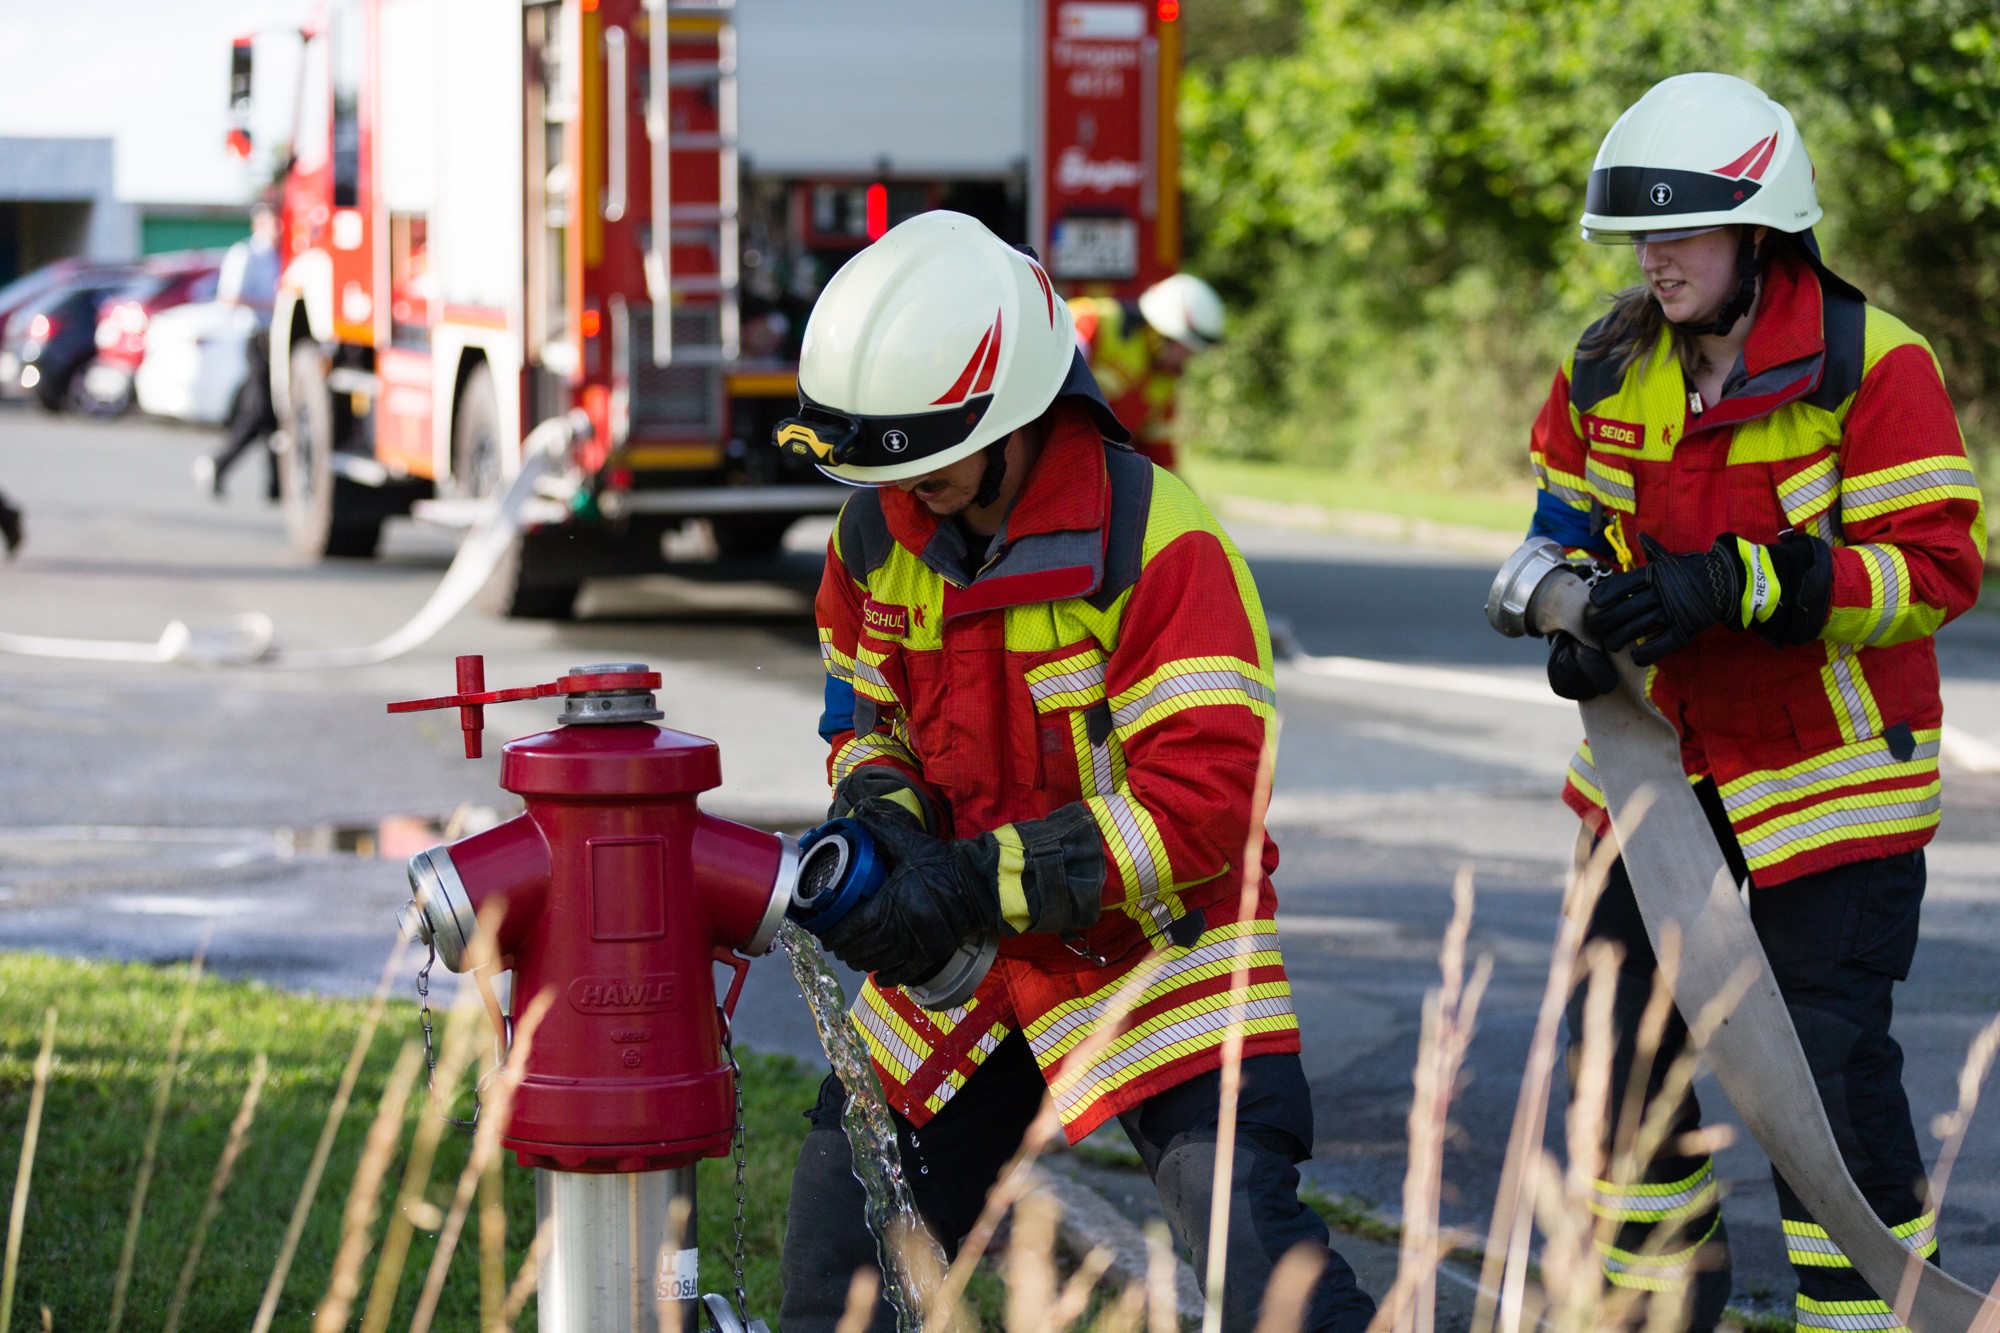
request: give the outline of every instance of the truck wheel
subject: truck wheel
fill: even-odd
[[[718,552],[725,557],[743,558],[769,556],[781,548],[785,534],[797,517],[791,514],[744,513],[713,516],[709,520]]]
[[[453,493],[469,499],[484,499],[502,490],[502,467],[497,399],[491,369],[483,362],[475,366],[467,378],[453,424],[452,453]]]
[[[301,553],[318,558],[371,558],[380,542],[381,518],[356,519],[339,514],[340,479],[331,472],[331,456],[333,447],[332,408],[322,359],[316,348],[302,343],[292,349],[289,365],[291,413],[289,447],[279,463],[282,508],[291,545]]]
[[[568,620],[574,617],[575,604],[580,592],[580,580],[566,576],[549,577],[537,566],[546,566],[546,541],[537,533],[519,533],[493,571],[477,599],[481,608],[496,616],[513,619]]]

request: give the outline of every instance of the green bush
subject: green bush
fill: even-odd
[[[1585,179],[1600,138],[1619,113],[1661,77],[1697,68],[1741,73],[1791,105],[1819,165],[1828,220],[1819,228],[1829,261],[1936,343],[1972,444],[1989,455],[2000,438],[1999,237],[1990,223],[2000,197],[2000,57],[1990,6],[1943,0],[1888,7],[1847,0],[1699,0],[1692,6],[1628,6],[1605,0],[1487,0],[1481,3],[1365,0],[1301,0],[1289,47],[1192,65],[1182,90],[1193,267],[1216,280],[1238,314],[1232,342],[1191,371],[1183,406],[1193,447],[1229,457],[1278,459],[1486,487],[1525,471],[1525,434],[1559,360],[1611,291],[1634,277],[1628,252],[1582,243],[1575,228]]]

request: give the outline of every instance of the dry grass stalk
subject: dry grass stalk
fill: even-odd
[[[1064,1284],[1048,1325],[1056,1333],[1065,1333],[1086,1310],[1092,1293],[1109,1268],[1114,1254],[1107,1248],[1097,1245],[1086,1254],[1076,1270]]]
[[[1212,1183],[1202,1333],[1220,1333],[1227,1269],[1229,1218],[1232,1198],[1235,1142],[1249,991],[1250,960],[1257,941],[1245,930],[1235,940],[1227,1024],[1222,1049],[1215,1166]],[[1266,725],[1244,847],[1236,923],[1241,927],[1253,920],[1264,873],[1265,822],[1274,773],[1280,723],[1275,714]]]
[[[342,1234],[327,1288],[316,1308],[312,1333],[338,1333],[346,1327],[352,1303],[359,1290],[359,1275],[369,1249],[368,1238],[376,1219],[382,1185],[400,1139],[406,1111],[424,1057],[417,1042],[405,1042],[381,1098],[351,1184],[343,1217]]]
[[[460,1081],[474,1057],[485,1022],[472,987],[461,987],[453,1005],[424,1110],[414,1131],[394,1209],[378,1251],[373,1281],[361,1324],[361,1333],[382,1333],[387,1326],[407,1259],[413,1232],[420,1222],[427,1231],[436,1228],[442,1220],[435,1206],[425,1197],[438,1143],[448,1125],[448,1115]]]
[[[851,1281],[843,1312],[836,1326],[835,1333],[867,1333],[881,1288],[881,1277],[879,1271],[871,1265],[856,1270]]]
[[[1010,1243],[1003,1270],[1007,1294],[1005,1321],[1006,1333],[1044,1333],[1056,1304],[1058,1275],[1054,1256],[1060,1207],[1047,1193],[1034,1192],[1021,1199],[1014,1208]]]
[[[924,1333],[941,1333],[951,1322],[965,1318],[959,1304],[975,1267],[991,1242],[1004,1215],[1032,1186],[1034,1162],[1063,1129],[1053,1096],[1045,1096],[1017,1151],[990,1188],[980,1214],[926,1306]],[[1164,955],[1156,952],[1143,960],[1127,975],[1091,1030],[1090,1036],[1066,1057],[1062,1068],[1089,1066],[1123,1030],[1124,1022],[1164,962]]]
[[[127,1299],[142,1217],[155,1165],[164,1120],[178,1072],[181,1052],[192,1009],[194,996],[203,970],[207,940],[206,934],[191,961],[188,979],[170,1033],[164,1065],[158,1082],[138,1168],[107,1319],[107,1333],[116,1333],[121,1325]]]
[[[1145,1231],[1148,1254],[1148,1263],[1146,1276],[1148,1333],[1180,1333],[1176,1287],[1178,1260],[1171,1233],[1164,1222],[1156,1219],[1148,1222]]]
[[[1490,1333],[1500,1321],[1511,1331],[1522,1327],[1528,1254],[1531,1242],[1532,1206],[1528,1182],[1537,1170],[1562,1018],[1576,955],[1618,852],[1616,837],[1605,836],[1591,850],[1588,829],[1579,832],[1578,854],[1566,888],[1563,911],[1519,1093],[1486,1246],[1472,1327],[1476,1333]],[[1649,797],[1643,793],[1627,805],[1625,825],[1634,828],[1643,817]]]
[[[510,1333],[526,1304],[536,1291],[544,1261],[556,1238],[554,1217],[550,1216],[541,1223],[500,1309],[497,1333]]]
[[[498,1324],[506,1289],[505,1257],[506,1227],[503,1172],[504,1158],[496,1156],[482,1176],[479,1198],[480,1330],[491,1330]]]
[[[1604,1176],[1615,1037],[1612,1015],[1622,951],[1607,943],[1593,943],[1585,948],[1581,964],[1586,978],[1582,1038],[1565,1125],[1569,1162],[1559,1176],[1553,1169],[1543,1172],[1534,1204],[1544,1237],[1541,1265],[1549,1311],[1547,1317],[1553,1329],[1583,1331],[1594,1327],[1603,1301],[1603,1273],[1596,1254],[1594,1218],[1590,1208],[1596,1181]]]
[[[1147,1296],[1144,1280],[1136,1279],[1127,1284],[1116,1301],[1102,1313],[1095,1327],[1095,1333],[1139,1333],[1146,1314]]]
[[[1465,959],[1474,902],[1471,867],[1462,867],[1454,881],[1454,914],[1446,930],[1440,954],[1441,985],[1426,994],[1412,1100],[1407,1119],[1409,1148],[1403,1200],[1403,1225],[1397,1277],[1377,1312],[1371,1327],[1403,1333],[1430,1333],[1435,1326],[1436,1270],[1447,1248],[1440,1225],[1444,1149],[1451,1130],[1449,1109],[1475,1028],[1475,1017],[1492,971],[1492,956],[1482,955],[1468,984],[1465,978]]]
[[[19,1255],[25,1224],[25,1217],[47,1088],[52,1069],[54,1042],[57,1025],[57,1010],[52,1007],[46,1011],[43,1041],[32,1070],[33,1083],[21,1154],[11,1206],[4,1261],[0,1269],[0,1333],[7,1333],[10,1323],[18,1271]]]
[[[501,1137],[511,1117],[512,1099],[525,1075],[535,1033],[552,1005],[553,993],[546,990],[535,997],[515,1029],[508,1055],[483,1102],[472,1150],[459,1177],[450,1209],[447,1213],[410,1327],[412,1333],[427,1333],[443,1291],[452,1258],[479,1183],[501,1158]]]
[[[175,1333],[198,1270],[207,1232],[220,1209],[223,1195],[247,1141],[269,1070],[268,1058],[261,1050],[255,1057],[251,1077],[230,1128],[202,1210],[198,1217],[166,1318],[163,1333]]]
[[[332,1100],[276,1260],[252,1326],[251,1333],[269,1333],[282,1293],[325,1169],[386,1004],[388,993],[406,952],[406,942],[399,940],[388,956]]]
[[[1996,1015],[1972,1040],[1958,1076],[1958,1101],[1955,1110],[1933,1118],[1932,1133],[1944,1143],[1936,1167],[1927,1184],[1925,1211],[1934,1215],[1941,1210],[1945,1192],[1979,1099],[1981,1087],[2000,1052],[2000,1015]],[[1899,1323],[1907,1324],[1924,1261],[1913,1250],[1906,1263],[1894,1305]]]
[[[1301,1243],[1291,1248],[1279,1261],[1264,1295],[1255,1333],[1296,1333],[1303,1328],[1314,1287],[1327,1261],[1327,1252],[1315,1245]]]

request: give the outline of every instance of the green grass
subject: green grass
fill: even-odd
[[[1258,462],[1195,456],[1183,462],[1184,471],[1194,488],[1213,503],[1219,496],[1232,495],[1285,504],[1307,504],[1331,511],[1357,511],[1519,535],[1525,531],[1534,507],[1533,483],[1522,481],[1515,492],[1462,492],[1394,479],[1321,470],[1295,464]]]
[[[171,1026],[185,987],[187,970],[0,954],[0,1187],[12,1188],[46,1007],[59,1009],[54,1063],[23,1236],[14,1327],[37,1328],[45,1305],[58,1329],[104,1326],[136,1171]],[[245,1331],[254,1316],[331,1099],[367,1007],[361,1003],[282,994],[262,985],[201,980],[141,1232],[124,1328],[159,1329],[256,1053],[266,1053],[271,1068],[251,1137],[206,1242],[183,1329]],[[775,1321],[779,1292],[779,1257],[791,1171],[820,1073],[788,1058],[744,1054],[748,1155],[748,1286],[753,1312]],[[400,993],[391,1000],[346,1119],[290,1276],[275,1328],[303,1329],[327,1286],[348,1186],[383,1087],[403,1041],[417,1033],[414,1005]],[[702,1282],[709,1291],[728,1287],[733,1170],[726,1158],[700,1164]],[[477,1328],[478,1283],[475,1217],[455,1255],[437,1330]],[[510,1278],[533,1234],[533,1181],[510,1160],[505,1174]],[[413,1240],[391,1327],[407,1327],[436,1239],[420,1230]],[[428,1198],[445,1207],[470,1146],[470,1135],[450,1130],[440,1147]],[[982,1314],[999,1309],[997,1286],[986,1276],[974,1284],[973,1304]],[[535,1327],[532,1302],[518,1327]],[[362,1302],[373,1274],[364,1270]],[[388,1179],[400,1179],[400,1155]]]

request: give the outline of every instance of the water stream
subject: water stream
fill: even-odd
[[[921,1333],[928,1275],[942,1273],[947,1265],[943,1253],[919,1217],[902,1166],[890,1111],[865,1046],[850,1019],[847,998],[816,940],[798,925],[787,920],[779,936],[810,1009],[822,1045],[847,1092],[843,1121],[855,1174],[867,1194],[867,1220],[880,1248],[886,1294],[896,1314],[899,1333]]]

